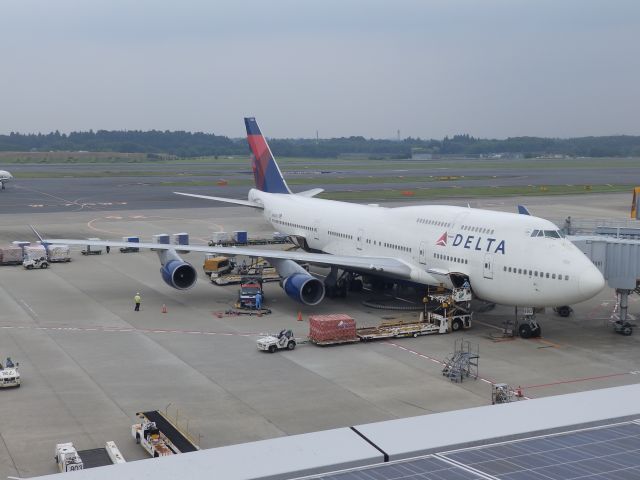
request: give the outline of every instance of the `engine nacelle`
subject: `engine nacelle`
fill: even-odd
[[[282,286],[286,294],[291,298],[306,305],[313,306],[318,305],[323,299],[325,294],[324,283],[306,272],[304,273],[295,273],[287,277],[282,280]]]
[[[163,264],[160,269],[163,280],[171,287],[181,290],[185,290],[191,288],[195,283],[197,279],[197,273],[195,268],[190,264],[178,258],[179,259],[172,259]]]

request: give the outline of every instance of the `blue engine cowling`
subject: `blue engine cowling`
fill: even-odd
[[[319,304],[324,297],[325,291],[323,282],[309,274],[305,273],[295,273],[285,278],[282,282],[282,286],[286,294],[291,298],[306,305],[313,306]]]
[[[185,290],[191,288],[195,283],[197,279],[197,273],[194,267],[190,264],[181,260],[174,259],[165,263],[160,269],[163,280],[171,287],[181,290]]]

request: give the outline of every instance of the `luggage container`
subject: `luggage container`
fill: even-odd
[[[170,235],[166,234],[157,234],[152,236],[152,242],[154,243],[166,245],[170,244]],[[158,249],[150,249],[153,251],[158,251]]]
[[[24,252],[25,247],[30,246],[31,244],[31,242],[27,241],[13,241],[12,244],[13,246],[21,248],[22,253],[23,257],[25,253]]]
[[[134,243],[140,243],[140,238],[136,236],[126,236],[121,238],[123,242]],[[135,247],[124,247],[120,248],[120,253],[126,253],[139,252],[139,248]]]
[[[233,237],[235,241],[236,242],[240,244],[246,244],[248,241],[248,235],[247,231],[234,231],[234,237]]]
[[[190,234],[182,232],[184,233],[177,233],[173,234],[173,242],[171,242],[175,245],[189,245],[189,235]],[[179,253],[189,253],[189,251],[187,250],[175,250]]]

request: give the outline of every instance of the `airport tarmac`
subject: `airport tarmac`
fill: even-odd
[[[270,316],[217,317],[234,303],[237,287],[217,287],[202,277],[193,289],[184,292],[171,289],[160,279],[158,260],[154,252],[122,254],[115,249],[108,255],[85,257],[74,251],[71,263],[54,265],[48,270],[28,271],[20,267],[0,267],[0,356],[20,361],[22,388],[0,391],[0,476],[26,477],[57,472],[52,453],[56,443],[72,441],[80,449],[102,447],[107,440],[114,440],[128,461],[148,458],[129,434],[138,410],[177,408],[182,419],[189,418],[189,428],[201,435],[200,446],[207,448],[305,432],[490,404],[492,381],[523,387],[524,394],[531,398],[640,382],[640,331],[629,338],[615,334],[608,323],[616,303],[610,288],[589,301],[575,306],[574,316],[562,319],[549,310],[539,317],[544,338],[495,340],[501,324],[514,312],[505,306],[477,315],[472,329],[461,333],[323,348],[306,344],[293,351],[266,354],[255,349],[257,335],[291,327],[298,338],[307,336],[307,316],[314,313],[348,313],[363,325],[412,314],[373,310],[361,304],[368,294],[355,294],[344,300],[326,300],[316,308],[302,307],[288,299],[277,284],[266,284],[266,305],[274,311]],[[193,243],[202,243],[215,231],[248,229],[255,237],[272,231],[256,211],[239,207],[218,207],[204,201],[202,208],[118,209],[18,215],[0,214],[0,242],[34,239],[25,223],[32,223],[50,237],[119,239],[122,235],[139,235],[147,239],[158,233],[190,232]],[[525,202],[536,215],[548,218],[628,218],[629,194],[583,196],[482,199],[469,202],[474,206],[513,212],[516,204]],[[480,379],[454,384],[442,376],[440,361],[453,350],[455,339],[462,337],[480,347]],[[183,257],[200,269],[202,254],[188,254]],[[142,312],[133,312],[133,295],[142,294]],[[631,296],[630,312],[637,316],[640,305],[637,296]],[[469,200],[456,200],[444,203],[466,205]],[[597,408],[616,409],[611,405],[593,405]],[[305,321],[296,321],[300,310]]]
[[[210,208],[210,204],[193,198],[173,196],[173,191],[244,199],[253,179],[248,158],[231,160],[221,159],[209,162],[78,164],[10,164],[5,167],[17,177],[0,195],[0,213],[72,212],[85,210],[106,211],[139,209]],[[282,159],[281,164],[285,177],[292,182],[301,179],[312,183],[290,186],[296,192],[313,188],[323,188],[335,192],[361,190],[451,189],[451,197],[464,194],[464,187],[506,187],[521,186],[525,191],[529,185],[616,185],[622,183],[633,183],[633,179],[640,178],[640,163],[635,159],[471,159],[399,160],[395,161],[316,159]],[[385,181],[373,181],[369,184],[363,183],[362,178],[385,177]],[[215,185],[220,180],[231,181],[228,186]],[[443,182],[429,177],[446,178]],[[206,187],[200,182],[209,182]]]

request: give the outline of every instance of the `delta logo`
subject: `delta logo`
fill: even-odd
[[[469,235],[465,236],[461,234],[456,234],[451,244],[452,247],[461,247],[467,249],[498,254],[499,253],[504,255],[505,253],[506,244],[504,240],[499,240],[494,238]],[[448,236],[446,231],[436,241],[436,246],[447,246]]]
[[[447,240],[448,236],[447,235],[447,231],[440,236],[436,242],[436,245],[439,246],[446,246],[447,244]]]

